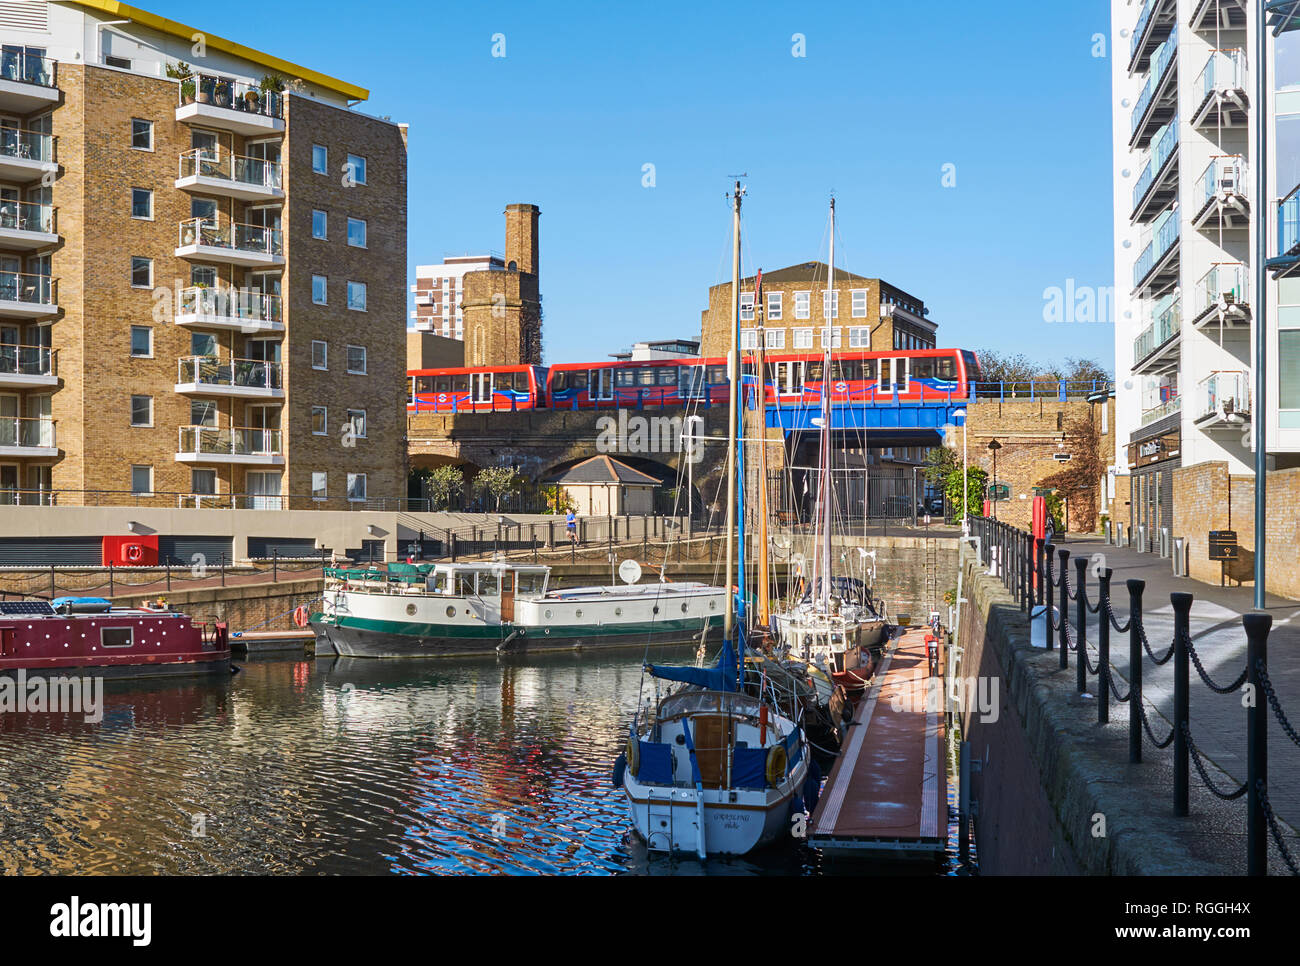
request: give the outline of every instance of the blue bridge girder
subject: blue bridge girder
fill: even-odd
[[[831,430],[933,431],[943,436],[945,426],[956,426],[958,419],[954,414],[968,406],[967,400],[950,401],[838,404],[831,408]],[[768,406],[766,422],[767,428],[781,428],[785,433],[817,431],[813,421],[821,418],[821,407],[806,405]]]

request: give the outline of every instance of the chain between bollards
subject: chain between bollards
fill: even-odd
[[[1142,676],[1143,648],[1141,636],[1142,610],[1142,596],[1146,582],[1130,578],[1126,583],[1130,598],[1129,643],[1129,670],[1130,684],[1129,707],[1129,763],[1140,763],[1142,759]]]
[[[1060,644],[1059,667],[1064,670],[1068,668],[1069,664],[1068,621],[1069,623],[1068,566],[1070,554],[1068,550],[1060,549],[1058,553],[1060,568],[1059,606]]]
[[[1076,574],[1076,625],[1077,635],[1075,643],[1076,677],[1076,686],[1079,693],[1085,693],[1087,689],[1087,663],[1086,641],[1087,619],[1086,586],[1086,572],[1088,561],[1087,557],[1079,556],[1074,559]]]

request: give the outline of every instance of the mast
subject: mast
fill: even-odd
[[[819,522],[820,542],[817,549],[820,559],[821,579],[819,601],[824,612],[829,610],[831,565],[831,534],[833,483],[830,443],[831,437],[831,411],[833,326],[835,319],[834,270],[835,254],[835,200],[832,196],[830,203],[830,233],[828,287],[824,312],[826,323],[824,330],[824,351],[822,381],[822,423],[820,435],[822,490],[821,518]]]
[[[766,415],[765,309],[762,294],[762,270],[758,269],[755,287],[755,304],[757,316],[758,353],[757,376],[758,408],[758,465],[757,516],[758,534],[757,561],[758,621],[761,626],[768,626],[770,622],[770,608],[768,562],[768,537],[767,533],[768,517]]]
[[[739,404],[740,358],[739,354],[740,302],[739,282],[740,278],[740,215],[742,192],[741,183],[736,180],[733,193],[733,275],[731,345],[728,357],[729,399],[727,454],[727,499],[725,516],[726,544],[726,556],[725,579],[729,585],[735,573],[737,431],[740,412]],[[734,641],[735,625],[735,597],[728,586],[724,625],[724,639]]]

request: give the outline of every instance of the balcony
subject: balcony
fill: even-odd
[[[1148,223],[1168,206],[1177,196],[1178,188],[1179,141],[1178,136],[1178,117],[1176,114],[1156,138],[1149,160],[1134,187],[1132,221],[1136,223]]]
[[[1192,96],[1198,100],[1191,119],[1193,126],[1200,128],[1232,127],[1246,124],[1248,119],[1249,100],[1247,92],[1247,65],[1244,51],[1239,49],[1213,51],[1199,75],[1193,88]]]
[[[1179,356],[1178,348],[1181,340],[1182,324],[1181,301],[1174,299],[1161,310],[1153,321],[1134,341],[1134,373],[1158,373],[1177,368]]]
[[[242,224],[219,224],[200,219],[192,219],[179,223],[177,256],[207,262],[216,262],[245,267],[276,267],[284,264],[282,232],[278,229]]]
[[[56,246],[59,240],[56,222],[57,209],[52,206],[26,202],[0,201],[0,249],[31,251]]]
[[[1251,412],[1251,396],[1248,373],[1240,370],[1215,371],[1198,384],[1197,407],[1193,421],[1202,428],[1217,426],[1240,426],[1249,419]]]
[[[1273,272],[1275,279],[1294,275],[1300,272],[1300,186],[1296,186],[1278,205],[1277,228],[1277,255],[1266,263],[1266,267]]]
[[[1215,264],[1195,286],[1192,323],[1194,327],[1248,325],[1251,317],[1249,301],[1249,274],[1245,265],[1239,262]]]
[[[5,49],[0,53],[0,110],[20,115],[27,114],[56,105],[60,96],[56,83],[56,62],[49,58],[32,54],[6,45]]]
[[[1132,36],[1130,53],[1129,74],[1147,70],[1152,56],[1174,27],[1176,22],[1176,0],[1147,0],[1138,17]]]
[[[274,91],[263,91],[255,85],[218,75],[197,73],[181,81],[178,94],[179,101],[175,116],[178,122],[194,123],[247,136],[261,136],[284,133],[284,94]]]
[[[178,359],[178,381],[174,388],[177,393],[191,393],[248,398],[278,399],[284,397],[280,363],[257,360],[236,359],[223,362],[211,356],[191,356]]]
[[[1247,22],[1245,0],[1199,0],[1190,20],[1192,29],[1200,32],[1215,33],[1222,30],[1244,29]]]
[[[179,296],[175,320],[177,325],[227,329],[249,334],[284,331],[281,296],[243,289],[212,289],[200,286],[182,289]]]
[[[57,280],[47,276],[0,271],[0,317],[32,319],[47,317],[57,313]]]
[[[57,457],[59,453],[56,442],[55,423],[53,419],[46,417],[0,417],[0,456],[21,457]]]
[[[1177,71],[1178,35],[1175,27],[1157,50],[1149,78],[1140,95],[1132,113],[1130,148],[1148,148],[1155,133],[1169,122],[1177,111]]]
[[[1146,289],[1149,296],[1161,295],[1165,290],[1177,284],[1179,271],[1178,243],[1180,238],[1180,221],[1176,211],[1169,214],[1156,230],[1155,236],[1142,252],[1134,266],[1134,291]]]
[[[1249,228],[1250,207],[1247,201],[1247,166],[1242,157],[1234,155],[1214,157],[1196,183],[1191,203],[1196,206],[1192,221],[1194,227],[1200,230],[1245,230]]]
[[[57,386],[58,382],[56,363],[56,353],[48,347],[0,344],[0,388],[13,389]]]
[[[281,430],[256,428],[237,428],[220,429],[212,427],[182,426],[179,430],[178,448],[175,458],[178,463],[213,463],[259,465],[279,465],[284,463]]]
[[[1141,426],[1146,427],[1158,421],[1181,411],[1182,405],[1181,396],[1175,395],[1170,398],[1149,409],[1143,411],[1141,415]]]
[[[22,185],[41,179],[48,173],[57,171],[56,154],[56,138],[50,135],[11,127],[0,127],[0,179],[13,184]]]
[[[213,157],[203,149],[194,149],[180,155],[178,177],[174,185],[179,189],[247,201],[274,201],[283,199],[280,164],[262,159],[229,155]]]

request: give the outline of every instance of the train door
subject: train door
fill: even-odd
[[[796,361],[785,361],[773,363],[773,376],[774,390],[778,396],[798,395],[802,393],[803,385],[803,363]]]
[[[589,393],[593,401],[608,401],[613,399],[614,391],[614,371],[611,367],[590,371]]]
[[[905,358],[880,359],[880,374],[878,384],[878,391],[882,393],[895,394],[903,394],[909,391],[909,360]]]
[[[493,400],[493,373],[470,373],[470,401],[474,403],[490,404]]]

